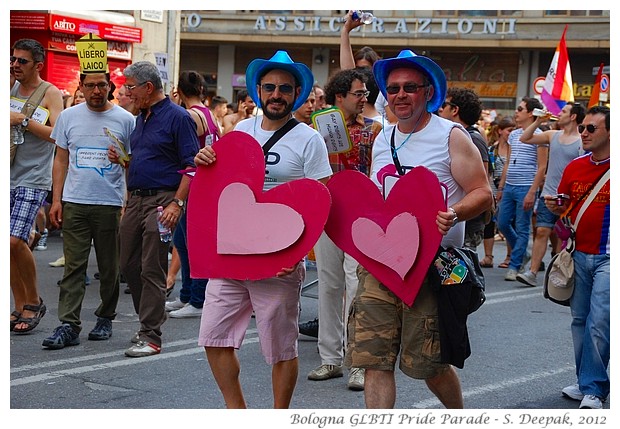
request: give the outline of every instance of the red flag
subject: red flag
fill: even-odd
[[[601,63],[599,68],[595,82],[592,91],[590,99],[588,105],[588,109],[593,106],[595,106],[599,104],[600,92],[600,82],[601,80],[604,63]]]

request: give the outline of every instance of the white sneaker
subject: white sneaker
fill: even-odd
[[[53,267],[64,267],[65,263],[65,259],[64,255],[60,257],[55,261],[53,262],[49,262],[49,265]]]
[[[181,299],[177,297],[175,301],[169,301],[165,303],[165,310],[169,312],[173,311],[178,310],[188,305],[188,303],[184,303],[179,300]]]
[[[596,396],[592,395],[584,395],[584,396],[579,407],[581,409],[602,409],[602,403],[601,399]]]
[[[538,286],[537,282],[537,278],[536,274],[531,271],[528,270],[527,272],[517,274],[516,279],[518,281],[529,286],[535,287]]]
[[[578,382],[574,384],[566,387],[562,389],[562,395],[568,398],[575,400],[580,401],[584,398],[584,394],[580,391]]]
[[[321,380],[325,380],[333,378],[342,377],[343,373],[342,366],[325,364],[323,364],[315,369],[311,371],[308,375],[308,379],[317,381]]]
[[[348,384],[348,389],[356,391],[364,391],[365,375],[365,369],[361,368],[351,368],[349,375]]]
[[[505,276],[505,280],[508,281],[515,281],[517,277],[517,271],[513,269],[508,269]]]
[[[188,304],[183,307],[177,310],[172,311],[168,314],[172,318],[182,318],[201,317],[202,313],[202,309],[194,307],[193,305]]]
[[[153,355],[161,353],[161,347],[153,343],[149,343],[145,341],[140,341],[125,351],[125,355],[129,357],[144,357]]]

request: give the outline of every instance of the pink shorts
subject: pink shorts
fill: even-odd
[[[201,321],[198,345],[208,347],[232,347],[239,350],[245,335],[254,309],[255,319],[262,353],[267,363],[271,365],[281,361],[291,360],[298,356],[297,341],[298,337],[299,305],[301,286],[305,276],[305,264],[299,263],[294,272],[286,276],[269,278],[257,281],[244,281],[229,279],[210,279],[207,286]]]

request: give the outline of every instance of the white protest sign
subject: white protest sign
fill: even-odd
[[[50,114],[49,110],[43,107],[39,106],[33,114],[31,119],[37,122],[42,124],[46,124]],[[10,111],[15,112],[21,112],[23,107],[24,107],[25,101],[19,99],[15,97],[10,97]]]
[[[154,53],[155,59],[155,63],[160,73],[163,84],[169,83],[168,57],[167,53]]]
[[[329,153],[341,153],[346,152],[352,149],[352,143],[347,129],[342,111],[337,108],[333,107],[315,112],[312,116],[312,121],[316,130],[320,133],[326,143],[327,147]]]

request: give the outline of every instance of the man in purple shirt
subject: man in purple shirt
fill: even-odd
[[[195,124],[187,111],[166,97],[158,69],[151,62],[141,61],[128,66],[124,72],[126,79],[124,87],[135,106],[141,110],[131,137],[131,160],[128,166],[127,186],[128,198],[125,212],[120,225],[120,268],[127,281],[140,322],[140,331],[131,339],[135,344],[124,352],[128,357],[141,357],[161,353],[161,326],[165,320],[165,298],[169,243],[160,240],[157,222],[157,206],[163,206],[162,223],[173,229],[182,214],[189,189],[189,177],[180,175],[177,171],[195,166],[193,159],[199,148]],[[112,162],[118,162],[118,154],[112,146],[108,155]]]

